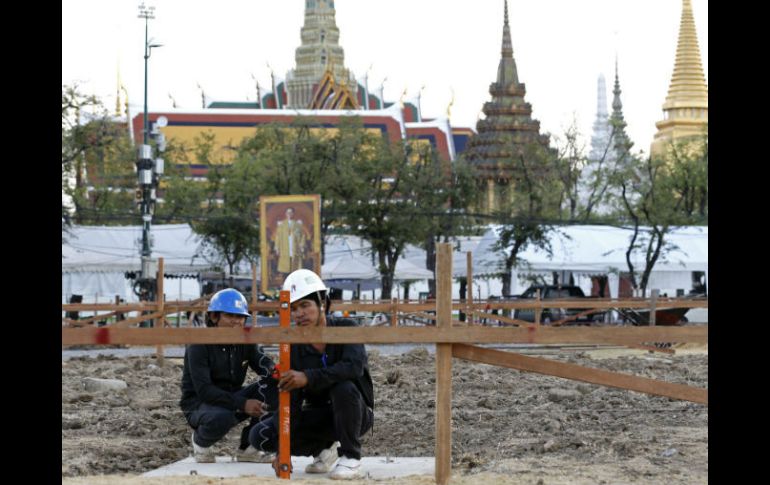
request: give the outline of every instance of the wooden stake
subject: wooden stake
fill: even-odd
[[[441,485],[447,485],[451,475],[451,406],[452,384],[452,344],[436,344],[436,437],[435,470],[436,484]],[[436,325],[439,332],[452,329],[452,249],[451,244],[439,243],[437,249],[437,320]]]
[[[649,326],[656,326],[656,307],[659,291],[658,289],[653,289],[651,295],[650,307]]]
[[[158,313],[160,313],[160,317],[154,320],[154,326],[157,328],[164,327],[163,323],[165,319],[165,316],[163,312],[164,308],[164,258],[160,257],[158,260],[158,264],[156,301],[158,305]],[[156,348],[156,360],[159,367],[164,367],[164,350],[162,345],[158,345]]]
[[[466,319],[469,325],[474,325],[473,302],[473,271],[472,254],[471,250],[466,252],[467,272],[466,276],[467,284],[467,288],[466,295],[467,293]]]

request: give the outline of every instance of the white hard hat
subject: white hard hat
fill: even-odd
[[[293,303],[313,293],[324,291],[325,292],[329,290],[321,279],[314,271],[303,269],[299,269],[288,275],[283,285],[283,291],[290,291],[290,302]]]

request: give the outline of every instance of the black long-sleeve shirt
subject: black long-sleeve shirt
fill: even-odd
[[[328,389],[334,384],[347,380],[353,381],[369,407],[374,407],[373,383],[370,375],[366,350],[363,344],[327,344],[324,353],[319,352],[310,344],[296,344],[291,346],[291,356],[290,365],[291,369],[304,372],[308,380],[307,386],[298,393],[292,393],[299,399],[305,398],[312,403],[323,404],[328,398]],[[347,319],[327,319],[327,327],[345,327],[356,326],[354,321]]]
[[[246,398],[234,395],[243,386],[248,366],[262,377],[270,376],[275,365],[259,346],[253,344],[247,345],[195,344],[186,346],[183,374],[181,384],[182,394],[180,405],[185,414],[195,410],[202,402],[232,410],[244,410]]]

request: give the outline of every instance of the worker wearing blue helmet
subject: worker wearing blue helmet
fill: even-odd
[[[275,392],[268,398],[269,391],[262,381],[271,378],[274,363],[257,344],[193,344],[186,347],[184,359],[184,368],[181,384],[182,394],[180,405],[189,425],[193,428],[192,441],[194,458],[197,462],[214,463],[216,457],[212,446],[221,439],[235,426],[249,417],[256,420],[266,413],[269,401],[274,407],[277,400]],[[206,322],[207,327],[243,327],[249,314],[247,301],[241,293],[234,289],[223,289],[213,296],[208,307]],[[269,462],[273,457],[252,447],[243,446],[243,439],[241,447],[235,454],[237,461]],[[260,380],[243,387],[248,366],[260,376]]]

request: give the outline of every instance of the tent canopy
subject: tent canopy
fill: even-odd
[[[367,258],[352,254],[346,256],[337,258],[326,262],[322,267],[321,271],[323,280],[343,279],[348,280],[355,280],[374,279],[379,277],[379,272],[375,269]]]
[[[528,247],[518,255],[521,261],[517,268],[521,272],[541,272],[570,270],[574,273],[595,274],[605,274],[610,272],[627,271],[626,251],[633,233],[631,229],[606,226],[581,225],[558,227],[551,238],[552,255],[538,248]],[[654,272],[673,271],[708,271],[708,227],[692,226],[675,229],[665,237],[668,249],[660,258],[654,268]],[[500,226],[494,226],[487,230],[473,253],[474,274],[485,275],[498,274],[503,271],[503,253],[492,248],[499,239]],[[644,268],[644,248],[638,248],[633,251],[631,260],[636,268]],[[640,228],[640,238],[637,243],[644,242],[649,234],[649,228]]]
[[[87,272],[121,272],[142,270],[140,253],[142,234],[142,226],[73,226],[62,245],[62,273]],[[164,273],[196,273],[207,270],[214,269],[214,265],[202,258],[200,250],[200,239],[187,224],[175,224],[171,225],[157,225],[150,229],[152,258],[164,257]]]

